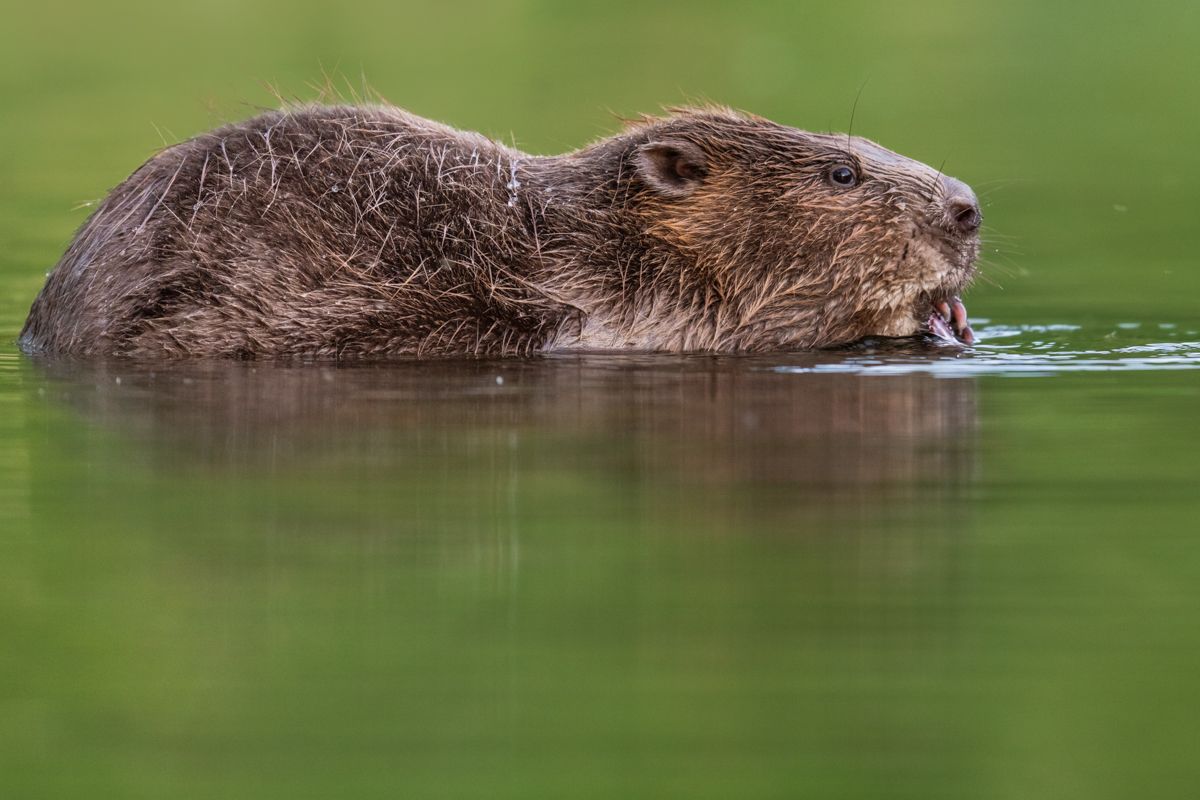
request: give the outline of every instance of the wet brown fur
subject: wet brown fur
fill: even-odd
[[[599,348],[723,352],[824,347],[873,335],[911,335],[919,332],[934,300],[959,292],[972,276],[979,238],[956,233],[944,204],[953,182],[923,164],[903,158],[860,138],[812,134],[724,109],[685,109],[632,123],[624,132],[569,154],[539,158],[386,106],[309,106],[270,113],[196,137],[158,153],[109,194],[80,230],[33,305],[20,340],[26,352],[152,357],[339,358],[399,355],[524,354],[546,350]],[[862,174],[861,184],[846,190],[829,183],[829,169],[849,163]]]

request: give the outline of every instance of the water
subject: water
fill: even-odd
[[[615,796],[774,796],[779,787],[803,783],[812,796],[963,797],[1035,794],[1051,774],[1068,795],[1125,797],[1152,782],[1160,796],[1187,796],[1195,779],[1192,703],[1200,699],[1197,577],[1197,396],[1195,332],[1185,326],[1091,333],[1071,325],[1029,330],[987,324],[974,351],[908,345],[835,353],[745,357],[569,356],[517,361],[284,366],[238,364],[3,363],[5,557],[0,565],[6,656],[0,663],[4,781],[50,795],[187,796],[385,796],[399,787],[415,796]]]
[[[589,3],[469,2],[439,8],[366,0],[349,9],[315,1],[50,3],[6,10],[0,38],[0,618],[0,798],[920,798],[1193,798],[1200,780],[1194,719],[1200,703],[1200,311],[1199,148],[1200,5],[1091,3],[1087,9],[1043,3]],[[552,153],[616,129],[605,108],[629,114],[705,97],[808,128],[844,130],[860,87],[854,130],[974,184],[985,201],[985,277],[966,297],[981,342],[969,350],[884,341],[833,352],[730,357],[556,356],[528,360],[335,365],[30,361],[13,344],[30,301],[93,201],[162,144],[276,102],[261,81],[306,98],[323,71],[359,76],[416,112]]]
[[[863,343],[848,349],[862,353],[845,357],[845,351],[810,355],[805,363],[776,366],[777,371],[788,373],[838,373],[871,376],[923,373],[946,378],[990,376],[1001,377],[1039,377],[1081,372],[1192,370],[1200,368],[1200,334],[1195,330],[1179,331],[1176,323],[1159,323],[1151,336],[1132,334],[1142,328],[1141,323],[1120,323],[1102,336],[1082,331],[1081,326],[1065,324],[1003,326],[987,324],[979,332],[981,341],[969,349],[943,344],[929,346],[904,341]]]

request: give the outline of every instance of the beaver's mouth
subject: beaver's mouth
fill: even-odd
[[[971,283],[976,271],[975,262],[978,255],[979,246],[977,236],[961,242],[949,242],[943,237],[932,237],[928,240],[932,252],[930,260],[936,275],[934,285],[918,295],[915,309],[917,318],[924,332],[946,342],[970,345],[976,340],[968,321],[967,310],[960,296],[963,290]]]
[[[978,237],[949,237],[943,229],[919,225],[905,248],[901,260],[901,269],[920,286],[909,308],[909,330],[919,334],[923,333],[949,343],[970,345],[975,342],[975,336],[969,325],[966,308],[959,296],[971,282],[976,272],[975,263],[979,248]]]
[[[928,318],[924,324],[926,332],[935,337],[949,342],[970,345],[975,342],[975,336],[969,324],[965,305],[957,295],[934,299]]]

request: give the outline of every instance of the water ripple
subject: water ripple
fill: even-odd
[[[1092,329],[1070,324],[1020,325],[989,324],[977,329],[979,344],[964,350],[945,347],[923,348],[870,348],[845,354],[836,359],[801,365],[781,365],[772,369],[786,373],[832,373],[889,376],[922,373],[941,378],[962,378],[984,376],[1015,377],[1046,377],[1065,373],[1200,370],[1200,341],[1193,338],[1175,341],[1133,341],[1138,335],[1168,338],[1177,332],[1175,324],[1147,325],[1123,323],[1109,327]],[[1179,331],[1180,337],[1196,337],[1196,330]]]

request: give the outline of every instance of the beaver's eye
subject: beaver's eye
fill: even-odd
[[[854,169],[848,166],[840,165],[831,169],[828,174],[829,181],[838,187],[847,188],[855,186],[858,182],[858,176]]]

